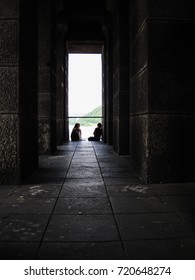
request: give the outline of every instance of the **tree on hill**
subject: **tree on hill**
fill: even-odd
[[[71,118],[69,119],[69,123],[70,125],[74,125],[76,122],[81,124],[83,126],[93,126],[100,122],[102,122],[102,106],[99,106],[97,107],[88,113],[83,116],[84,117],[78,118]]]

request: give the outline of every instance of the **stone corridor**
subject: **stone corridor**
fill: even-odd
[[[0,187],[0,251],[1,259],[195,259],[195,184],[163,184],[144,185],[130,168],[128,158],[119,156],[114,153],[112,147],[100,142],[93,142],[81,141],[79,142],[70,142],[58,147],[57,153],[51,156],[40,156],[40,168],[20,186],[6,185]]]

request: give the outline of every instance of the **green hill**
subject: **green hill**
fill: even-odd
[[[69,123],[70,125],[74,125],[76,122],[81,124],[83,126],[93,126],[100,122],[102,122],[102,106],[98,106],[100,107],[97,107],[88,113],[83,116],[84,118],[80,117],[82,118],[73,118],[69,119]],[[95,117],[100,117],[98,118],[93,118]]]

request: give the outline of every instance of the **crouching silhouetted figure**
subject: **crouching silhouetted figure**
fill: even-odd
[[[71,140],[73,141],[77,141],[81,140],[81,133],[80,124],[78,123],[77,122],[72,130],[71,135]]]
[[[94,137],[90,137],[89,136],[88,141],[100,141],[100,139],[102,135],[102,124],[100,123],[98,123],[96,128],[95,129],[93,135],[94,133]]]

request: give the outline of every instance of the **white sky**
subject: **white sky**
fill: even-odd
[[[98,106],[102,105],[102,69],[101,54],[69,54],[69,112],[69,116],[80,116],[85,114],[91,111]]]

